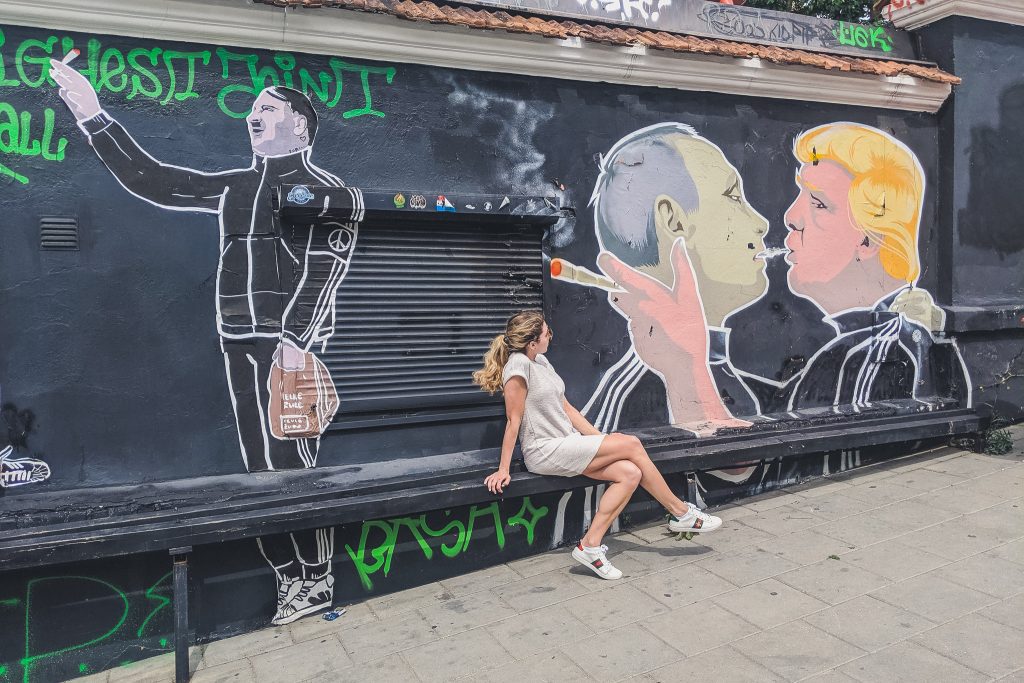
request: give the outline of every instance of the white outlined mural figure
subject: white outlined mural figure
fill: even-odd
[[[128,192],[156,206],[172,210],[217,214],[220,228],[220,255],[217,278],[217,323],[244,464],[249,472],[315,467],[320,434],[334,413],[319,415],[319,428],[298,438],[279,438],[271,424],[273,389],[270,384],[271,371],[295,372],[320,366],[313,349],[322,347],[334,332],[334,301],[355,246],[358,224],[364,214],[361,191],[350,187],[352,212],[330,230],[277,224],[271,205],[271,191],[280,184],[345,187],[340,179],[309,161],[317,129],[317,115],[306,95],[284,87],[269,87],[259,93],[246,120],[253,154],[252,164],[245,168],[210,173],[161,163],[145,152],[120,124],[100,107],[97,96],[87,79],[67,65],[51,59],[51,75],[60,87],[60,94],[105,166]],[[320,529],[258,539],[260,548],[278,579],[278,607],[272,623],[283,624],[329,606],[333,598],[333,529]],[[312,279],[310,272],[327,273]]]
[[[43,482],[50,478],[51,472],[49,465],[41,460],[33,458],[13,458],[13,446],[9,445],[0,450],[0,488],[10,488]]]
[[[603,250],[597,265],[626,292],[609,294],[610,303],[628,318],[632,351],[604,375],[585,412],[602,431],[616,430],[625,400],[648,368],[664,380],[673,421],[702,435],[731,422],[721,417],[762,417],[766,414],[815,407],[851,406],[855,412],[882,400],[956,398],[970,406],[970,382],[955,342],[931,334],[942,329],[944,317],[927,292],[915,286],[921,270],[917,242],[925,185],[923,170],[913,152],[886,132],[859,124],[841,122],[820,126],[797,136],[793,153],[801,164],[797,177],[799,192],[786,214],[786,250],[764,250],[762,230],[747,247],[758,252],[753,258],[735,246],[753,225],[726,211],[709,190],[730,179],[735,171],[718,149],[683,124],[669,123],[644,128],[620,140],[603,160],[594,198],[596,231]],[[733,368],[728,357],[728,332],[719,322],[759,298],[766,289],[763,271],[752,268],[750,262],[786,254],[790,291],[817,304],[837,333],[788,383],[777,382]],[[763,221],[744,201],[739,177],[721,194]],[[705,421],[706,429],[675,419],[681,410]],[[709,391],[699,365],[708,366],[715,385]]]

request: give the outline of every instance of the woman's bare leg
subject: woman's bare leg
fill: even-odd
[[[636,437],[616,433],[607,436],[602,442],[597,454],[584,474],[591,470],[597,471],[615,462],[626,460],[636,465],[641,471],[640,485],[672,514],[678,517],[686,513],[688,505],[674,494],[640,442]]]
[[[612,482],[601,496],[598,508],[589,528],[581,541],[585,547],[598,547],[609,527],[625,507],[641,480],[641,472],[638,466],[626,460],[620,460],[596,469],[592,464],[583,472],[588,477]]]

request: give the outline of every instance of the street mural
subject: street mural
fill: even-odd
[[[353,209],[347,221],[321,226],[291,226],[287,234],[275,218],[270,192],[281,184],[345,186],[338,177],[314,164],[310,159],[318,125],[316,113],[307,95],[290,88],[273,86],[259,92],[246,119],[253,153],[250,167],[217,172],[206,172],[164,164],[151,157],[113,117],[102,108],[91,82],[64,61],[53,60],[51,73],[64,100],[98,156],[126,191],[152,204],[169,210],[214,213],[219,218],[221,250],[217,274],[216,318],[244,465],[249,472],[315,467],[320,437],[339,405],[330,375],[315,353],[334,334],[334,302],[355,246],[358,225],[363,213],[360,189],[349,188]],[[330,606],[333,596],[333,530],[317,529],[258,539],[259,547],[278,578],[278,607],[272,623],[283,624]],[[327,278],[309,277],[311,270],[327,270]]]
[[[596,265],[610,278],[609,303],[628,320],[632,349],[604,375],[584,411],[600,430],[615,431],[629,394],[648,370],[664,381],[671,423],[703,436],[804,408],[864,409],[874,402],[905,399],[925,404],[963,391],[965,406],[971,401],[967,372],[955,342],[933,336],[943,330],[944,316],[927,291],[916,286],[921,270],[917,244],[925,186],[923,172],[913,152],[886,132],[859,124],[838,121],[800,133],[794,144],[796,195],[786,213],[785,248],[767,249],[764,240],[769,224],[744,198],[741,178],[719,148],[682,123],[665,123],[645,128],[620,140],[601,160],[601,172],[593,196],[595,231],[603,249]],[[728,317],[759,299],[766,289],[765,259],[782,257],[789,264],[788,285],[792,293],[813,302],[837,335],[811,357],[800,371],[782,382],[737,369],[730,363]]]

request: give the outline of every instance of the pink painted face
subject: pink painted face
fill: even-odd
[[[816,165],[806,163],[801,166],[796,181],[800,191],[797,197],[787,211],[784,220],[789,231],[784,244],[792,252],[785,257],[791,265],[788,275],[790,287],[795,293],[809,295],[822,285],[830,283],[856,259],[859,247],[865,239],[865,234],[854,225],[849,206],[849,195],[852,179],[851,175],[839,165],[831,161],[821,161]]]

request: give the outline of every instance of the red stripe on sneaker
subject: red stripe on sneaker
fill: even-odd
[[[693,528],[698,529],[702,528],[703,520],[699,517],[695,519],[694,523]]]
[[[602,561],[599,559],[592,561],[592,565],[597,568],[601,568],[603,565]]]
[[[577,546],[578,549],[582,551],[585,548],[582,546],[582,542],[579,542]]]

